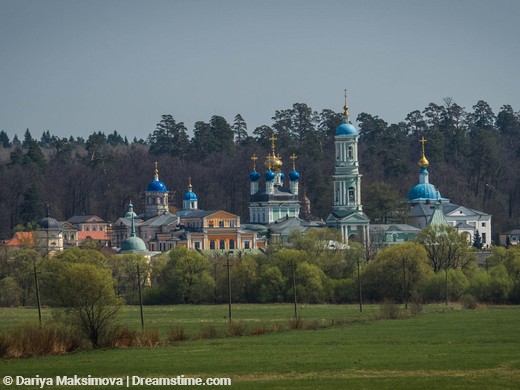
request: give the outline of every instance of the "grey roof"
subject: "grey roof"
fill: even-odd
[[[44,218],[38,222],[39,228],[42,230],[56,231],[60,231],[63,229],[62,228],[59,222],[55,219],[50,217],[45,217],[47,218]]]
[[[100,220],[95,222],[105,222],[104,220],[96,215],[83,215],[81,216],[74,216],[68,219],[67,222],[74,224],[83,223],[87,222],[90,219],[94,217],[98,217],[96,218]]]
[[[421,229],[418,228],[407,224],[371,224],[370,226],[370,230],[372,231],[385,232],[392,229],[394,227],[398,230],[404,231],[405,232],[409,232],[418,233]]]
[[[202,218],[210,215],[220,211],[221,210],[208,210],[208,211],[196,209],[197,210],[188,211],[182,215],[182,217],[187,218]]]
[[[325,222],[319,221],[304,221],[299,218],[295,217],[289,218],[283,218],[272,223],[266,226],[271,230],[272,233],[277,234],[286,235],[296,230],[302,232],[315,228],[321,228],[326,226]]]
[[[251,202],[264,202],[269,201],[280,202],[284,202],[289,201],[294,202],[298,201],[298,196],[293,194],[288,190],[282,187],[274,186],[274,194],[267,194],[265,190],[261,190],[251,196]]]
[[[157,216],[147,220],[140,225],[145,227],[147,226],[154,227],[167,226],[177,222],[178,221],[178,217],[177,216],[170,213],[165,213],[165,214]]]
[[[475,229],[475,227],[468,224],[464,221],[462,222],[460,222],[455,226],[459,229]]]

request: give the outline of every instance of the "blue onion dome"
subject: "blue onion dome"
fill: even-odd
[[[155,162],[155,171],[154,180],[147,185],[146,191],[151,192],[168,192],[168,191],[165,184],[159,180],[159,176],[158,171],[157,162]]]
[[[260,178],[260,174],[255,170],[253,170],[249,175],[251,181],[254,182],[258,181]]]
[[[424,199],[429,200],[437,200],[441,198],[440,192],[436,188],[435,186],[429,183],[421,183],[416,185],[409,191],[408,196],[408,200]]]
[[[294,170],[289,173],[289,177],[291,181],[297,181],[299,179],[300,175],[297,171],[293,169]]]
[[[337,127],[336,131],[336,135],[338,136],[345,135],[350,136],[354,136],[358,134],[356,128],[350,123],[343,123]]]
[[[183,200],[197,200],[197,197],[195,193],[190,190],[189,191],[185,193]]]
[[[164,183],[158,180],[153,180],[153,181],[149,183],[146,189],[146,191],[151,192],[167,192],[167,189]]]
[[[441,195],[437,188],[433,184],[429,183],[428,178],[428,173],[427,168],[423,166],[420,173],[420,183],[416,185],[409,191],[408,196],[408,200],[414,200],[418,199],[427,200],[436,200],[441,199]]]
[[[275,179],[276,175],[271,169],[269,169],[265,172],[264,176],[267,182],[268,181],[273,181]]]

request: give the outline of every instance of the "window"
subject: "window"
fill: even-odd
[[[482,222],[482,227],[486,227],[486,223],[484,222]]]
[[[233,221],[230,221],[230,227],[235,227],[235,221],[231,220]]]
[[[229,242],[229,249],[235,249],[235,242],[232,238]]]
[[[355,202],[355,191],[353,187],[350,187],[348,190],[348,196],[349,202]]]
[[[97,231],[97,226],[93,226],[93,231]]]
[[[210,249],[215,249],[215,242],[216,241],[212,240],[210,242]]]
[[[195,249],[200,249],[201,246],[200,243],[201,245],[200,241],[196,241],[195,243],[194,241],[194,245]]]
[[[225,249],[225,242],[224,240],[220,240],[219,247],[219,249]]]
[[[90,231],[90,227],[88,226],[86,226],[86,231]]]
[[[353,158],[353,148],[354,147],[350,146],[348,148],[348,158]]]
[[[224,227],[224,221],[220,220],[222,221],[219,221],[219,227]]]
[[[213,221],[210,221],[208,224],[209,227],[212,228],[214,227],[214,225]]]
[[[250,249],[250,241],[244,241],[244,248],[246,249]]]
[[[486,233],[482,233],[482,243],[485,244],[487,243],[486,238]]]

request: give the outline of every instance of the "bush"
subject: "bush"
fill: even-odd
[[[145,329],[142,333],[137,335],[136,342],[136,346],[143,347],[153,348],[158,346],[159,344],[160,339],[158,330],[153,328],[151,329]]]
[[[68,327],[52,325],[39,326],[37,325],[26,325],[16,329],[9,333],[5,333],[0,336],[0,356],[6,358],[15,358],[47,355],[62,354],[74,351],[85,347],[86,340],[82,338],[72,329]]]
[[[469,294],[465,294],[460,298],[460,302],[465,309],[475,309],[477,306],[477,300],[474,296]]]
[[[262,335],[266,333],[266,331],[265,327],[261,326],[260,327],[256,327],[251,330],[251,335]]]
[[[389,301],[384,301],[380,306],[380,313],[378,317],[380,319],[401,319],[406,317],[406,314],[401,311],[400,307],[396,304]]]
[[[104,347],[112,348],[129,347],[134,346],[137,336],[137,331],[130,330],[126,327],[117,327],[114,328],[106,334],[100,344]]]
[[[413,294],[411,302],[409,303],[410,313],[413,315],[418,315],[422,313],[423,306],[422,303],[422,299],[420,295],[415,293],[416,294]]]
[[[213,339],[217,337],[218,336],[218,332],[215,326],[211,325],[207,325],[203,327],[202,327],[199,332],[199,338],[206,339]]]
[[[246,334],[247,330],[247,324],[243,321],[231,321],[228,328],[228,335],[233,336],[242,336]]]
[[[168,336],[168,341],[172,343],[175,342],[187,340],[188,338],[187,334],[183,325],[177,325],[169,329]]]
[[[303,320],[300,318],[296,318],[294,317],[288,320],[288,325],[289,329],[302,329],[303,324]]]

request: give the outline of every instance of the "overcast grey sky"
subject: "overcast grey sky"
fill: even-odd
[[[376,115],[391,123],[403,120],[410,111],[423,108],[430,102],[441,104],[443,98],[449,97],[469,110],[480,98],[489,103],[496,113],[503,104],[510,104],[516,112],[520,109],[520,1],[514,0],[264,0],[260,1],[232,0],[0,0],[0,130],[6,131],[11,139],[16,134],[22,137],[27,127],[37,139],[46,130],[57,136],[87,136],[96,130],[108,133],[116,130],[124,136],[144,138],[154,130],[163,113],[185,123],[191,133],[194,121],[208,121],[214,115],[222,115],[231,123],[238,112],[245,118],[250,134],[258,125],[271,125],[275,110],[290,108],[295,102],[305,103],[318,112],[327,107],[341,113],[344,89],[348,88],[350,112],[354,119],[361,111]]]

